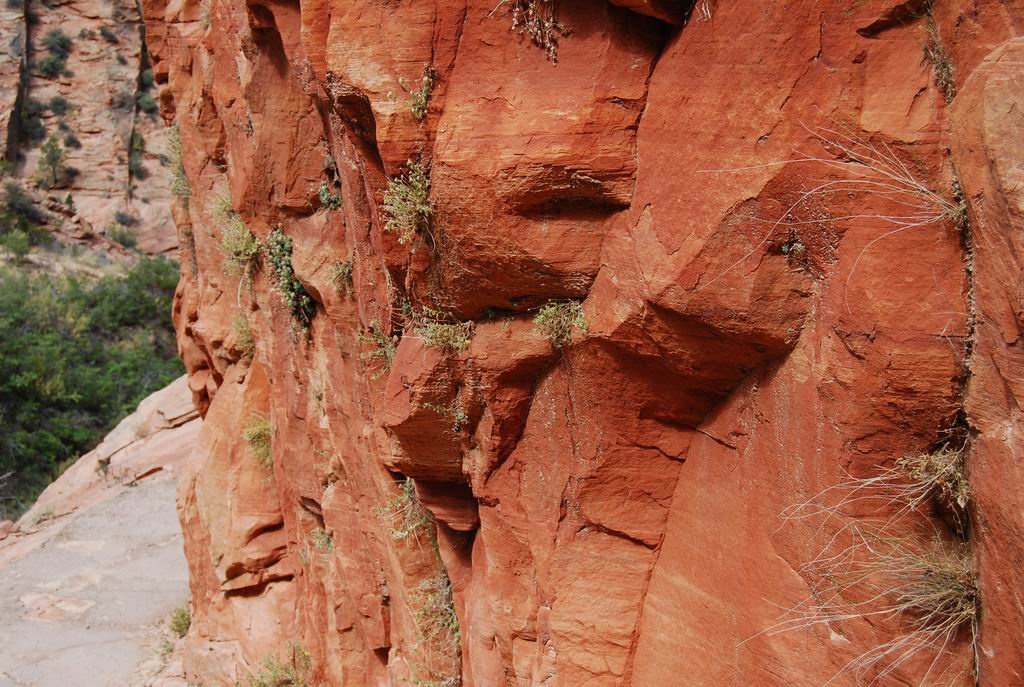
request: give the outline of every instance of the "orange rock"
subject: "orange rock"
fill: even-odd
[[[969,629],[952,632],[942,650],[851,666],[897,637],[910,619],[862,617],[774,633],[784,612],[816,590],[809,564],[829,543],[835,528],[779,515],[852,477],[869,477],[901,456],[934,448],[955,425],[976,430],[966,455],[976,494],[970,537],[981,583],[981,685],[1014,684],[1022,661],[1012,638],[1024,615],[1016,600],[1020,523],[1015,455],[1019,268],[1012,258],[1021,223],[1012,178],[1020,132],[1011,22],[991,8],[969,13],[936,6],[932,20],[917,3],[698,3],[689,22],[667,2],[558,3],[557,61],[512,26],[515,3],[245,3],[217,0],[205,22],[199,7],[146,0],[156,73],[168,75],[163,111],[178,118],[192,195],[175,217],[195,247],[195,269],[185,267],[174,316],[195,402],[205,416],[206,459],[182,486],[180,500],[197,616],[185,663],[189,679],[228,685],[298,640],[313,657],[314,678],[331,685],[658,685],[919,684],[930,667],[952,685],[973,683]],[[224,269],[223,236],[238,219],[260,240],[278,225],[291,239],[295,282],[283,288],[266,256],[248,284]],[[418,158],[430,173],[431,224],[406,245],[385,228],[387,182]],[[433,347],[418,330],[423,307],[476,321],[467,346]],[[557,349],[533,321],[540,305],[580,299],[586,321]],[[920,46],[936,39],[957,63],[953,117]],[[245,425],[255,413],[273,425],[272,472],[246,454]],[[308,332],[290,317],[287,296],[299,285],[317,304]],[[239,312],[249,319],[256,343],[252,361],[243,356],[231,329]],[[969,200],[972,233],[959,231],[955,172]],[[958,536],[933,508],[919,517],[952,543]],[[992,55],[978,57],[951,26],[988,41]],[[228,198],[236,220],[210,212],[217,196]],[[426,103],[421,122],[411,108],[416,94]],[[437,72],[426,99],[424,66]]]

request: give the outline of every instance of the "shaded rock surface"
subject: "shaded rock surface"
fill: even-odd
[[[297,641],[312,655],[313,679],[332,685],[731,685],[908,684],[1007,685],[1021,680],[1021,548],[1018,381],[1021,236],[1019,3],[702,2],[680,17],[668,2],[558,2],[557,61],[512,26],[515,3],[354,1],[174,3],[146,0],[143,6],[165,119],[178,121],[191,195],[174,217],[195,264],[184,267],[174,317],[195,403],[205,417],[200,456],[181,484],[179,499],[196,617],[184,657],[188,679],[230,686]],[[850,663],[899,637],[907,617],[857,618],[772,634],[782,614],[816,591],[806,565],[836,533],[811,520],[783,520],[778,515],[850,477],[869,477],[902,456],[932,450],[955,431],[967,437],[967,470],[975,489],[967,545],[973,551],[980,598],[977,652],[964,625],[927,649],[853,671]],[[411,160],[430,173],[431,222],[406,243],[385,229],[384,194]],[[295,282],[281,283],[277,263],[231,270],[224,242],[241,224],[261,241],[279,227],[291,240]],[[540,305],[580,299],[586,324],[559,350],[532,321]],[[441,323],[474,320],[471,342],[457,350],[433,348],[423,322],[443,312]],[[304,290],[316,307],[307,331],[282,295]],[[950,543],[959,537],[935,510],[928,521]],[[412,105],[426,83],[430,94],[421,122]]]

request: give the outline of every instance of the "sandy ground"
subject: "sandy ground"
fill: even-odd
[[[175,486],[170,475],[141,482],[137,487],[124,487],[110,498],[80,513],[76,512],[38,525],[40,529],[61,527],[59,532],[30,554],[0,570],[0,687],[119,687],[149,685],[164,666],[160,646],[167,632],[162,626],[172,609],[187,602],[187,570],[175,508]]]

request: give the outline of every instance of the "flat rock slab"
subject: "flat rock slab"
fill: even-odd
[[[60,528],[58,532],[25,556],[0,566],[0,687],[136,687],[153,684],[147,672],[157,673],[159,665],[150,670],[162,635],[159,626],[172,610],[188,599],[187,568],[175,506],[175,484],[170,474],[153,476],[134,487],[122,487],[110,497],[86,509],[77,510],[41,525],[40,529]]]

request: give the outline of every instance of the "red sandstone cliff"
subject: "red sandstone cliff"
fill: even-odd
[[[805,685],[836,684],[1024,684],[1021,394],[1024,112],[1024,4],[1017,2],[699,2],[691,11],[653,0],[558,1],[558,24],[531,35],[509,30],[548,2],[214,0],[206,3],[145,0],[144,10],[164,116],[179,126],[189,191],[174,212],[187,253],[174,315],[209,457],[181,485],[180,501],[195,609],[186,667],[200,684],[230,685],[277,659],[330,685]],[[923,604],[896,612],[864,582],[823,600],[821,558],[850,533],[868,544],[831,572],[833,581],[874,562],[880,545],[935,547],[969,568],[956,599],[967,610],[936,633]],[[849,492],[903,457],[930,453],[963,457],[971,493],[957,505],[929,493],[877,539],[865,523],[877,514]],[[429,173],[431,212],[403,244],[384,208],[411,160]],[[579,299],[585,322],[560,349],[533,322],[539,307]],[[846,483],[842,515],[812,518],[816,494],[834,495]],[[816,613],[803,625],[783,613],[810,598]],[[898,644],[917,626],[927,641]],[[930,561],[914,584],[936,579]],[[449,580],[456,618],[446,613]]]

